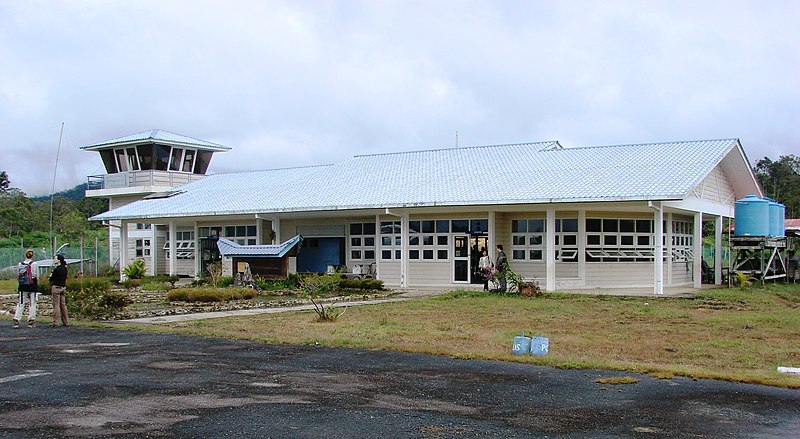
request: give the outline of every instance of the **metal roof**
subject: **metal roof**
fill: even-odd
[[[281,258],[295,247],[301,243],[303,239],[301,235],[297,235],[281,244],[273,245],[241,245],[222,237],[217,238],[217,246],[221,255],[226,257],[239,256],[269,258]]]
[[[213,175],[180,187],[184,192],[169,198],[138,201],[92,218],[97,220],[175,217],[400,207],[638,200],[681,200],[728,154],[741,146],[737,139],[723,139],[644,144],[563,148],[556,142],[547,142],[446,149],[357,156],[333,165]]]
[[[154,129],[93,144],[81,147],[79,149],[92,150],[104,149],[109,147],[140,143],[147,141],[157,141],[169,144],[174,144],[197,147],[201,149],[207,149],[217,151],[226,151],[231,149],[230,147],[182,135],[159,129]]]

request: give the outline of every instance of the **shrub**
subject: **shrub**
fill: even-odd
[[[383,290],[384,285],[382,280],[373,279],[343,278],[338,281],[338,288],[346,289],[367,290]]]
[[[256,292],[248,288],[179,288],[171,290],[167,293],[168,300],[173,301],[200,302],[219,302],[231,300],[251,299],[256,296]]]
[[[72,279],[68,279],[66,283],[67,290],[75,290],[86,289],[96,291],[108,291],[110,288],[110,283],[108,279],[100,277],[96,278],[88,277],[81,277],[83,278]]]
[[[216,262],[208,264],[206,268],[208,275],[210,284],[214,287],[217,287],[220,279],[222,276],[222,265],[221,260],[220,262]]]
[[[165,291],[170,289],[171,285],[167,282],[157,282],[151,281],[141,285],[141,289],[144,291]]]
[[[226,288],[234,284],[234,278],[231,276],[221,276],[218,280],[216,286],[220,288]]]
[[[143,283],[155,283],[153,284],[169,283],[172,288],[174,288],[174,284],[180,279],[178,275],[158,275],[154,276],[147,276],[142,278]]]
[[[127,289],[130,289],[138,287],[141,285],[141,279],[135,279],[129,278],[120,282],[120,285]]]
[[[146,267],[144,259],[137,259],[129,265],[123,269],[123,274],[129,279],[140,279],[145,276],[146,271]]]
[[[346,308],[340,312],[334,312],[331,305],[325,307],[323,303],[315,301],[314,298],[332,292],[338,285],[341,278],[333,276],[312,274],[312,275],[305,276],[300,279],[300,288],[303,292],[311,301],[314,306],[314,310],[318,316],[317,322],[335,322],[346,310]]]
[[[255,280],[259,287],[265,290],[278,290],[295,289],[299,288],[299,281],[302,277],[295,273],[290,273],[286,279],[267,279],[258,275],[254,276]]]
[[[97,278],[82,278],[67,282],[66,299],[68,310],[71,314],[81,318],[98,319],[111,317],[123,309],[132,302],[126,294],[115,292],[109,292],[110,284],[107,279]]]

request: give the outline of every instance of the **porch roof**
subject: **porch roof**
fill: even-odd
[[[367,155],[360,155],[332,165],[213,175],[178,188],[183,192],[170,198],[141,200],[93,217],[94,220],[113,220],[292,212],[300,212],[404,207],[524,204],[567,202],[682,200],[730,153],[738,156],[747,185],[758,188],[738,139],[721,139],[644,144],[564,148],[555,141]]]
[[[240,257],[275,258],[281,258],[301,243],[303,239],[301,235],[297,235],[281,244],[273,245],[241,245],[222,237],[218,238],[217,246],[222,256],[231,257],[235,256]]]

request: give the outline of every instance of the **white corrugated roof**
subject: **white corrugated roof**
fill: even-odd
[[[185,192],[169,198],[138,201],[94,217],[101,220],[303,211],[333,210],[411,206],[466,205],[598,201],[683,199],[738,143],[737,139],[722,139],[648,144],[563,148],[556,142],[547,142],[448,149],[357,156],[333,165],[214,175],[180,187]]]
[[[116,145],[135,143],[148,140],[159,141],[170,144],[177,144],[197,146],[203,149],[211,149],[217,151],[229,150],[230,147],[182,135],[159,129],[154,129],[97,143],[81,147],[79,149],[93,150]]]
[[[282,257],[303,241],[301,235],[297,235],[281,244],[255,245],[241,245],[222,237],[217,238],[217,246],[221,255],[230,257],[235,256],[264,257],[262,258],[278,258]]]

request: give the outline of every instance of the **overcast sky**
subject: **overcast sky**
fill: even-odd
[[[57,171],[56,192],[86,181],[88,175],[105,173],[97,153],[78,150],[81,146],[156,128],[231,146],[233,150],[215,155],[209,173],[332,163],[360,154],[452,147],[465,146],[559,140],[565,147],[740,137],[750,161],[800,152],[800,1],[552,1],[206,1],[202,0],[60,1],[0,0],[0,169],[8,172],[11,184],[31,195],[50,194],[62,121],[64,132]]]

